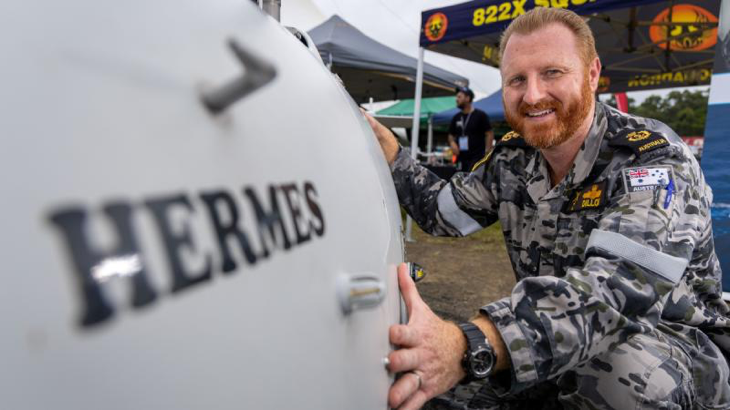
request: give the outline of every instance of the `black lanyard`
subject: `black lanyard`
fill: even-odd
[[[466,117],[466,119],[465,120],[462,116],[462,135],[465,136],[466,134],[466,129],[471,116],[474,111],[473,109]]]

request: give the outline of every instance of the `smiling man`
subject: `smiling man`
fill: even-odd
[[[730,408],[729,371],[726,356],[730,350],[730,323],[727,306],[721,299],[721,273],[713,245],[710,209],[712,194],[690,150],[671,129],[658,121],[626,115],[594,100],[601,68],[590,29],[581,17],[568,10],[537,8],[514,20],[501,40],[503,95],[506,117],[513,128],[473,170],[445,182],[414,162],[386,128],[368,117],[391,168],[400,202],[424,230],[436,235],[465,236],[499,220],[518,283],[509,297],[485,305],[470,323],[455,324],[441,320],[423,303],[403,267],[399,272],[400,285],[410,313],[409,324],[391,327],[390,342],[402,348],[389,355],[389,370],[402,374],[390,390],[389,405],[411,410],[462,381],[480,381],[481,387],[468,408],[590,408],[613,409],[642,408]]]

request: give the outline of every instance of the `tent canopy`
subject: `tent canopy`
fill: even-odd
[[[430,115],[454,108],[456,105],[455,96],[449,96],[445,97],[434,97],[421,99],[420,116],[422,120]],[[377,112],[378,115],[407,116],[412,117],[414,110],[414,99],[404,99],[391,106]]]
[[[610,0],[588,1],[562,0],[475,0],[469,2],[423,12],[420,45],[429,50],[499,67],[499,39],[502,31],[513,19],[536,7],[566,7],[587,18],[596,39],[596,45],[603,67],[598,92],[617,92],[709,84],[712,71],[715,44],[717,40],[717,26],[720,0],[683,0],[680,5],[672,1],[646,0]]]
[[[474,101],[473,106],[487,113],[491,121],[504,121],[505,117],[502,101],[502,93],[500,89],[498,91],[482,99]],[[433,117],[433,124],[448,124],[452,119],[460,110],[457,107],[452,109],[440,112]]]
[[[417,60],[377,42],[364,34],[337,15],[334,16],[308,32],[316,45],[325,64],[329,65],[334,73],[338,74],[343,81],[348,92],[359,103],[367,102],[372,97],[375,101],[394,100],[414,97]],[[468,79],[428,64],[424,64],[423,87],[423,97],[454,95],[456,86],[468,86]]]

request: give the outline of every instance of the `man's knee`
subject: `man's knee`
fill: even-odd
[[[674,346],[658,332],[654,334],[637,334],[610,352],[597,356],[585,364],[563,375],[559,380],[560,390],[560,400],[566,408],[601,408],[620,409],[651,408],[676,409],[692,407],[693,389],[691,359],[682,349]]]

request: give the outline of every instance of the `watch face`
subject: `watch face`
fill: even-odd
[[[477,378],[484,378],[488,376],[492,369],[493,365],[493,357],[490,351],[486,348],[482,347],[472,352],[471,356],[470,365],[472,372],[473,376]]]

